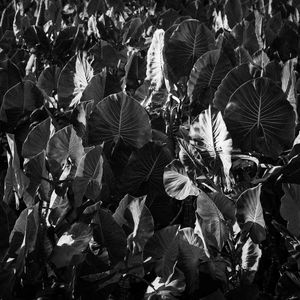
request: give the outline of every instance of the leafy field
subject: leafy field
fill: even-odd
[[[299,70],[299,41],[300,1],[268,0],[167,0],[163,1],[145,0],[136,1],[108,0],[1,0],[0,8],[0,193],[0,299],[89,299],[198,299],[217,300],[300,299],[300,197]]]

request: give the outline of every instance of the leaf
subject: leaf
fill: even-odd
[[[183,166],[179,160],[173,160],[170,164],[165,167],[164,173],[163,177],[164,185],[166,192],[169,196],[177,199],[178,200],[183,200],[189,196],[199,196],[199,191],[197,187],[189,177],[185,171]]]
[[[181,76],[189,76],[191,70],[193,66],[197,59],[207,51],[213,49],[215,44],[214,37],[211,31],[203,24],[201,24],[198,20],[190,19],[186,20],[179,24],[169,39],[164,38],[166,43],[165,50],[165,56],[168,70],[171,74],[176,82]]]
[[[146,80],[150,81],[151,88],[155,91],[159,91],[159,89],[163,86],[164,82],[164,60],[163,56],[164,40],[164,29],[157,29],[154,33],[152,39],[151,44],[147,53],[147,61]]]
[[[300,170],[300,154],[297,154],[289,160],[289,161],[282,169],[282,181],[284,182],[296,184],[300,184],[300,176],[299,178]]]
[[[129,226],[129,225],[128,221],[124,218],[125,211],[128,205],[134,198],[134,197],[128,194],[126,194],[121,201],[120,201],[118,206],[113,215],[114,220],[116,221],[119,226],[127,225],[128,228]]]
[[[179,227],[178,225],[171,225],[173,226],[168,226],[160,230],[156,231],[152,237],[148,241],[145,246],[144,251],[144,259],[151,257],[157,260],[155,270],[157,275],[161,277],[165,280],[172,274],[174,266],[178,256],[178,242],[177,235]]]
[[[84,258],[83,252],[87,247],[92,237],[92,232],[90,226],[84,223],[78,222],[72,225],[71,228],[62,235],[57,242],[56,246],[54,247],[53,252],[50,259],[53,264],[58,268],[62,268],[63,267],[76,265],[82,262]]]
[[[236,206],[233,200],[232,200],[222,193],[221,192],[217,192],[209,195],[212,200],[225,218],[225,219],[233,221],[232,222],[232,224],[234,224],[236,220],[235,213],[236,215]]]
[[[65,108],[75,105],[79,102],[83,92],[94,75],[93,70],[91,66],[85,57],[78,54],[72,57],[67,63],[62,70],[59,76],[58,81],[58,87],[57,89],[59,104],[60,107]]]
[[[42,90],[44,90],[46,94],[50,97],[52,97],[55,92],[56,95],[57,91],[57,88],[59,75],[61,71],[61,69],[57,66],[49,66],[42,71],[38,79],[37,86],[38,87]]]
[[[85,194],[87,198],[95,201],[99,195],[101,190],[102,183],[103,169],[103,165],[102,148],[98,145],[93,149],[86,153],[80,160],[75,176],[73,183],[73,189],[75,202],[74,205],[76,207],[81,207],[83,197]]]
[[[232,141],[229,132],[228,132],[224,121],[222,117],[221,112],[219,112],[209,106],[209,108],[201,113],[191,126],[189,135],[194,142],[196,147],[200,150],[201,155],[208,165],[212,165],[213,173],[220,172],[219,167],[220,169],[219,163],[221,163],[226,180],[226,185],[229,186],[229,173],[231,166],[231,161]]]
[[[214,107],[221,111],[223,113],[227,104],[228,104],[230,98],[239,87],[246,82],[252,79],[254,79],[253,78],[250,73],[250,66],[248,63],[244,63],[232,69],[223,79],[216,92],[214,96],[213,103]]]
[[[0,61],[0,108],[1,106],[3,101],[3,97],[8,90],[12,87],[21,82],[21,77],[20,72],[17,66],[9,60],[5,59]]]
[[[35,86],[33,82],[26,80],[17,84],[9,89],[4,96],[2,105],[0,109],[0,120],[7,124],[10,131],[14,130],[18,124],[20,120],[26,115],[28,115],[37,108],[41,107],[44,103],[44,99],[42,94],[40,90]]]
[[[89,140],[90,144],[98,144],[102,142],[112,142],[116,145],[121,139],[128,145],[138,148],[140,148],[150,140],[151,136],[151,132],[150,121],[146,111],[138,102],[124,93],[122,92],[117,94],[113,94],[107,97],[98,103],[91,116],[88,123],[89,129]]]
[[[51,171],[54,175],[60,170],[61,166],[65,164],[70,156],[70,158],[77,167],[81,158],[84,154],[84,149],[82,145],[82,141],[80,137],[78,137],[72,125],[69,125],[57,131],[50,139],[48,143],[46,151],[47,157],[49,161]]]
[[[94,100],[95,105],[103,99],[105,90],[106,80],[106,72],[102,72],[98,74],[92,77],[92,78],[84,90],[80,101],[82,102],[92,100]]]
[[[232,28],[238,23],[242,20],[243,16],[242,8],[240,0],[227,0],[225,3],[225,13],[227,17],[230,28]]]
[[[22,154],[24,158],[27,158],[32,157],[38,154],[42,151],[46,149],[48,142],[50,138],[54,133],[54,128],[51,122],[51,118],[49,116],[48,118],[32,128],[30,132],[28,134],[23,144],[22,150]]]
[[[163,146],[153,142],[149,142],[142,148],[133,152],[131,155],[123,173],[120,182],[120,190],[124,193],[128,193],[133,195],[137,194],[144,195],[150,193],[161,194],[165,194],[163,183],[163,177],[164,167],[172,161],[172,156],[170,152],[166,146]]]
[[[226,223],[222,214],[218,208],[215,204],[209,197],[207,194],[200,190],[199,189],[200,193],[197,199],[197,208],[196,212],[197,220],[202,230],[204,238],[208,245],[213,247],[219,251],[221,251],[225,243],[228,238],[229,231]]]
[[[127,242],[128,240],[128,246],[130,250],[133,254],[136,254],[143,251],[145,245],[148,240],[153,236],[154,232],[154,222],[151,214],[145,204],[146,198],[145,196],[140,198],[135,198],[128,204],[128,208],[131,214],[133,221],[134,226],[133,231],[128,237]]]
[[[203,246],[203,243],[200,237],[196,234],[192,228],[184,228],[179,231],[178,237],[179,241],[179,251],[178,266],[183,272],[185,276],[187,286],[186,291],[188,294],[192,294],[199,289],[199,268],[200,262],[207,259]]]
[[[280,213],[283,218],[287,221],[287,227],[290,232],[298,238],[300,237],[300,221],[299,223],[300,217],[299,203],[300,199],[300,185],[298,184],[293,184],[283,183],[282,186],[284,193],[283,197],[281,199]]]
[[[195,63],[189,77],[188,86],[188,90],[187,90],[191,105],[193,106],[197,105],[203,108],[207,108],[208,105],[211,104],[215,93],[218,87],[222,80],[230,70],[234,67],[225,52],[221,49],[209,51],[202,55]]]
[[[249,271],[255,272],[258,270],[259,264],[260,259],[262,255],[262,252],[258,244],[253,243],[253,242],[249,237],[242,249],[241,263],[242,269]]]
[[[237,213],[236,215],[237,221],[243,232],[249,232],[251,240],[255,243],[260,243],[266,238],[265,223],[263,213],[263,211],[260,200],[261,188],[261,184],[260,184],[253,188],[250,188],[243,192],[239,197],[237,201]]]
[[[268,156],[277,157],[281,152],[292,144],[294,138],[295,116],[292,106],[290,105],[281,89],[274,82],[269,79],[263,77],[248,81],[239,87],[231,97],[229,102],[226,107],[224,113],[224,119],[229,131],[237,145],[241,147],[243,151],[257,151]]]

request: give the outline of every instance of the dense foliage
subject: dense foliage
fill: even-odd
[[[0,299],[237,299],[300,299],[300,186],[299,83],[299,18],[300,2],[296,0],[166,0],[162,1],[88,0],[3,0],[0,4],[0,139]]]

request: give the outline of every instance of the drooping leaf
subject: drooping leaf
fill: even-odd
[[[210,107],[203,112],[202,112],[191,126],[189,134],[196,146],[200,150],[201,156],[208,162],[207,166],[208,165],[212,166],[214,174],[220,173],[220,162],[223,169],[227,186],[229,186],[229,173],[231,166],[231,162],[232,140],[222,117],[221,113]]]
[[[300,222],[299,224],[300,216],[299,202],[300,200],[300,185],[298,184],[293,184],[283,183],[282,186],[284,192],[284,196],[281,199],[280,215],[287,221],[287,227],[290,232],[297,237],[300,237]]]
[[[2,105],[0,109],[0,121],[6,123],[10,131],[13,131],[20,121],[24,116],[28,115],[37,108],[41,107],[44,103],[44,99],[41,92],[35,85],[32,81],[26,80],[17,84],[9,89],[4,96]]]
[[[75,201],[74,205],[77,207],[81,206],[83,196],[86,195],[86,197],[95,201],[101,190],[103,171],[103,165],[102,148],[98,145],[83,156],[80,160],[79,165],[78,165],[73,183],[73,188]]]
[[[51,118],[49,117],[31,129],[31,130],[28,134],[23,144],[22,150],[22,154],[24,158],[27,158],[32,157],[36,155],[42,151],[46,149],[49,139],[54,133],[54,128],[52,124],[51,123]]]
[[[203,243],[200,237],[196,234],[195,234],[193,229],[188,227],[189,228],[184,228],[180,230],[178,234],[179,243],[178,248],[179,246],[178,268],[182,269],[186,279],[187,288],[186,290],[188,294],[192,294],[199,289],[199,266],[201,261],[208,260],[203,247]]]
[[[113,215],[114,220],[116,221],[119,226],[127,225],[129,228],[129,224],[125,217],[124,218],[125,211],[128,205],[134,198],[134,197],[128,194],[126,194],[121,201],[120,201],[118,206]]]
[[[156,268],[156,274],[161,277],[165,280],[172,274],[174,265],[177,259],[178,255],[178,242],[177,235],[179,227],[178,225],[171,225],[173,226],[168,226],[160,230],[155,232],[153,236],[149,239],[145,246],[144,251],[144,259],[150,257],[157,259]]]
[[[86,224],[81,222],[77,222],[72,225],[71,228],[62,235],[57,242],[56,246],[54,247],[53,252],[50,259],[53,264],[58,268],[69,266],[76,265],[82,262],[84,258],[84,254],[82,253],[87,247],[92,237],[92,231],[90,227]]]
[[[83,92],[94,75],[93,70],[91,66],[85,57],[78,55],[74,55],[68,62],[64,67],[61,72],[58,79],[58,87],[57,89],[59,104],[60,107],[65,108],[75,105],[79,102]]]
[[[270,79],[261,77],[247,82],[240,86],[231,97],[229,102],[226,107],[224,113],[224,119],[229,131],[237,145],[241,147],[243,151],[258,151],[268,156],[275,157],[280,154],[282,150],[290,146],[294,138],[295,116],[292,106],[290,105],[281,89]]]
[[[181,76],[188,76],[194,64],[200,56],[204,54],[205,52],[214,48],[215,41],[212,32],[203,24],[202,24],[197,20],[190,19],[184,21],[179,25],[177,27],[169,39],[165,40],[166,44],[165,49],[165,55],[167,64],[168,72],[170,72],[172,77],[177,81]]]
[[[215,107],[223,113],[225,108],[229,101],[233,93],[243,84],[249,80],[250,80],[254,77],[251,76],[248,62],[246,65],[246,63],[238,66],[232,69],[223,79],[220,85],[219,85],[214,97],[213,102],[214,107]]]
[[[62,165],[64,165],[69,157],[77,167],[81,158],[84,154],[84,149],[82,145],[82,141],[80,137],[78,137],[72,125],[69,125],[57,131],[50,139],[47,146],[46,152],[48,160],[50,165],[51,170],[55,175],[59,171]]]
[[[144,248],[147,241],[153,236],[154,232],[154,222],[151,214],[146,205],[145,206],[146,197],[139,198],[135,198],[128,204],[128,208],[131,214],[133,221],[133,231],[128,237],[128,246],[130,250],[133,254],[136,254],[143,251]]]
[[[172,156],[168,148],[153,142],[149,142],[142,148],[132,153],[122,175],[120,184],[120,188],[123,193],[128,193],[134,195],[136,194],[143,195],[150,193],[164,194],[163,177],[164,167],[172,161]]]
[[[234,66],[231,62],[228,56],[223,49],[218,49],[209,51],[202,55],[195,63],[189,77],[188,86],[188,94],[192,107],[200,107],[201,109],[206,108],[210,103],[211,105],[215,93],[218,87],[222,80],[226,75]]]
[[[229,231],[226,223],[224,218],[222,214],[216,205],[209,197],[207,194],[200,190],[200,193],[197,199],[197,211],[196,209],[197,217],[197,221],[202,229],[203,235],[208,245],[213,247],[221,251],[228,237]]]
[[[164,40],[164,29],[157,29],[154,33],[152,39],[147,55],[147,61],[146,80],[149,80],[150,82],[151,89],[157,91],[163,86],[164,82],[164,60],[163,56]]]
[[[178,160],[173,160],[170,164],[165,167],[163,178],[165,190],[168,195],[179,200],[183,200],[189,196],[198,196],[199,190],[197,187],[189,177],[180,161]]]
[[[258,244],[253,243],[253,242],[249,237],[242,249],[241,264],[242,268],[247,271],[250,272],[254,272],[254,273],[258,270],[260,258],[261,258],[262,252]]]
[[[128,145],[138,148],[140,148],[150,140],[151,136],[151,132],[150,121],[146,111],[138,102],[124,93],[120,93],[111,95],[102,100],[96,107],[92,114],[88,123],[89,129],[89,142],[92,144],[98,144],[104,141],[118,143],[120,139]]]
[[[253,188],[250,188],[243,192],[238,199],[237,204],[237,212],[236,216],[238,223],[244,233],[249,232],[251,240],[255,243],[259,243],[263,241],[266,237],[265,224],[263,213],[263,211],[260,200],[261,188],[261,184]]]

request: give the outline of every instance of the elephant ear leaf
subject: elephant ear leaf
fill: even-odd
[[[184,167],[179,160],[173,160],[170,164],[165,167],[163,178],[164,182],[164,186],[167,194],[172,197],[178,200],[183,200],[189,196],[196,196],[199,194],[199,190],[197,187],[189,177],[184,168]]]
[[[116,144],[121,140],[128,145],[136,148],[140,148],[148,142],[151,138],[151,129],[149,117],[145,109],[135,100],[123,92],[110,95],[97,104],[91,115],[88,123],[89,133],[89,140],[91,144],[98,144],[102,142],[111,142]]]
[[[146,79],[150,81],[151,88],[155,91],[157,91],[163,86],[164,82],[164,61],[163,57],[164,39],[164,30],[162,29],[158,29],[154,32],[153,36],[152,41],[147,54],[147,62]]]
[[[230,185],[229,173],[231,165],[232,140],[228,131],[226,125],[220,112],[217,111],[209,106],[209,108],[201,113],[199,115],[191,126],[189,135],[200,152],[203,159],[207,165],[213,166],[213,173],[218,174],[216,173],[224,172],[225,177],[226,185],[229,189]],[[223,170],[223,172],[220,168],[220,162]]]
[[[299,238],[300,236],[300,225],[299,221],[300,215],[300,208],[299,204],[300,200],[300,185],[298,184],[293,184],[283,183],[282,188],[283,186],[284,195],[281,199],[281,204],[280,211],[281,215],[287,222],[287,227],[290,232],[294,235]]]
[[[194,64],[199,57],[207,51],[213,49],[215,42],[214,37],[212,33],[205,25],[201,23],[197,20],[192,19],[188,19],[179,24],[168,40],[166,40],[165,55],[166,60],[168,69],[172,78],[177,82],[178,79],[183,76],[189,76],[191,70]]]
[[[86,197],[95,201],[101,190],[103,170],[103,165],[102,148],[98,145],[83,156],[80,161],[77,169],[73,183],[73,188],[75,200],[75,207],[79,207],[81,205],[83,196],[86,195]]]
[[[269,157],[276,157],[285,149],[291,146],[293,142],[295,129],[295,115],[293,108],[287,100],[285,95],[279,86],[268,78],[261,77],[246,82],[237,89],[231,97],[224,111],[224,119],[229,131],[237,145],[244,151],[258,151]]]
[[[237,204],[237,212],[236,216],[238,223],[242,230],[245,234],[249,233],[250,237],[254,243],[259,243],[265,240],[266,236],[265,223],[263,215],[263,211],[260,200],[261,188],[261,184],[253,188],[250,188],[243,192],[238,199]]]
[[[73,106],[79,102],[83,92],[92,78],[94,74],[93,69],[86,59],[78,54],[72,57],[67,63],[62,70],[59,76],[58,81],[58,87],[57,89],[59,104],[60,107],[66,108],[70,106]]]

